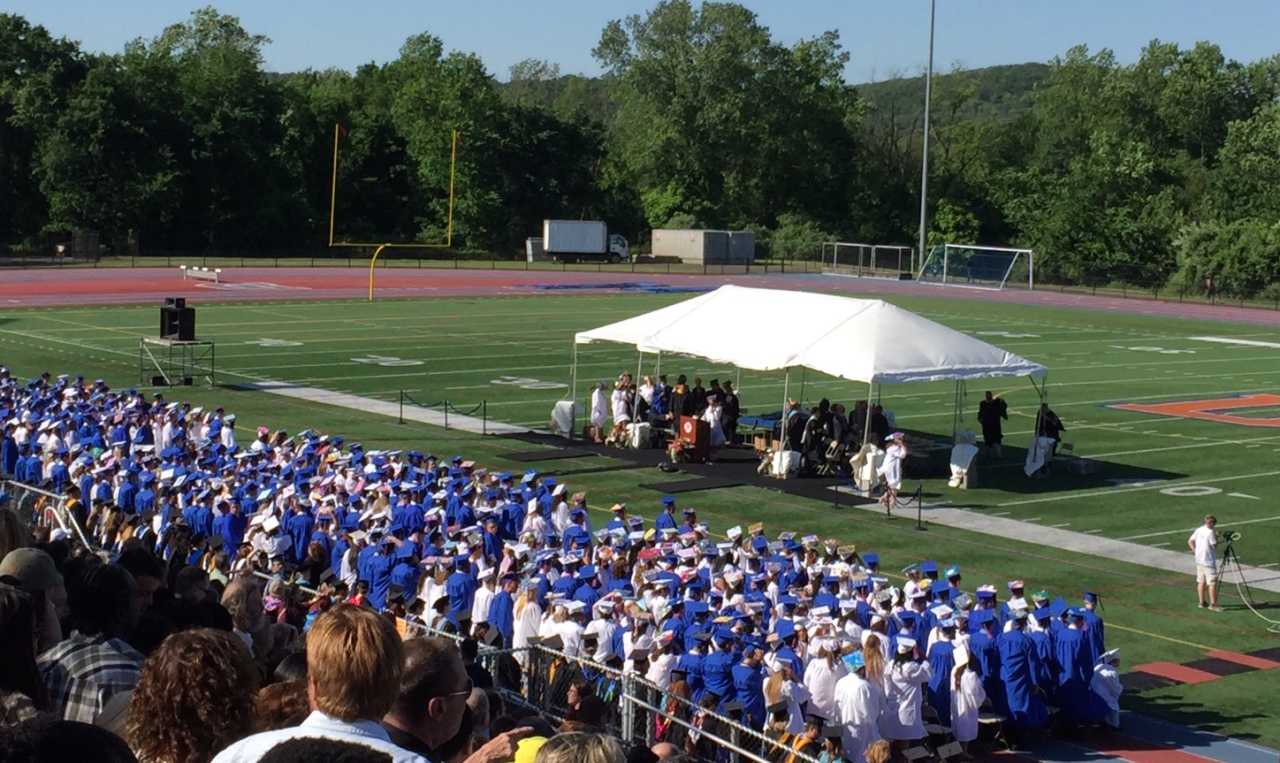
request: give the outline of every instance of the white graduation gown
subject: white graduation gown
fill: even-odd
[[[535,602],[528,602],[514,619],[513,634],[513,648],[518,650],[528,646],[530,639],[538,636],[542,617],[541,607]],[[526,653],[518,651],[517,656],[523,664]]]
[[[951,691],[951,714],[953,734],[956,740],[963,743],[971,741],[978,737],[980,707],[986,699],[986,693],[982,682],[976,672],[969,670],[962,665],[956,669],[962,671],[960,687]]]
[[[828,720],[833,720],[838,716],[834,701],[835,684],[848,672],[843,663],[838,663],[834,670],[825,659],[813,659],[806,668],[803,683],[810,694],[809,705],[809,712],[817,714]]]
[[[606,397],[602,389],[597,388],[592,391],[590,420],[592,425],[598,428],[604,427],[608,415]]]
[[[886,670],[884,678],[885,692],[885,707],[881,717],[880,730],[883,737],[892,740],[917,740],[925,735],[922,715],[923,687],[930,680],[932,673],[928,663],[909,662],[901,665],[892,665]]]
[[[834,700],[839,714],[838,719],[842,726],[842,746],[845,760],[857,762],[863,761],[866,749],[881,738],[879,731],[879,723],[882,712],[882,696],[871,683],[855,673],[844,676],[836,685]]]
[[[1090,685],[1091,692],[1099,697],[1108,708],[1104,719],[1106,723],[1114,728],[1118,728],[1120,724],[1119,708],[1119,701],[1123,688],[1118,672],[1113,665],[1102,663],[1095,666]]]

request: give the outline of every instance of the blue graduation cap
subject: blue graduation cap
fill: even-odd
[[[1049,608],[1050,614],[1055,618],[1059,618],[1070,609],[1069,604],[1060,596],[1054,598],[1050,603]]]
[[[775,627],[775,632],[779,639],[785,640],[794,636],[796,632],[794,624],[791,620],[783,619],[778,621]]]
[[[675,505],[676,501],[675,496],[671,495],[665,495],[661,498],[661,502],[663,506],[671,506]]]
[[[920,570],[924,573],[936,573],[938,569],[937,561],[929,560],[925,560],[920,563]]]

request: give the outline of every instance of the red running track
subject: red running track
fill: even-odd
[[[1078,308],[1093,311],[1238,322],[1264,326],[1280,326],[1280,311],[1261,309],[1106,297],[1043,291],[980,291],[883,280],[804,274],[711,275],[487,270],[395,269],[378,271],[376,295],[383,298],[408,298],[619,292],[619,284],[645,284],[707,290],[728,283],[747,286],[841,293],[865,296],[911,295],[975,301]],[[367,298],[367,271],[363,268],[225,268],[219,284],[183,279],[177,267],[121,269],[44,269],[0,270],[0,307],[39,307],[155,303],[169,296],[184,296],[194,303],[249,301],[359,299]]]

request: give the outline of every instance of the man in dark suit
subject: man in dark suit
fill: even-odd
[[[984,445],[998,457],[1002,455],[1002,420],[1008,420],[1008,409],[1007,402],[1000,398],[994,397],[992,391],[986,391],[985,399],[980,402],[977,415],[982,428]]]
[[[690,390],[690,396],[692,404],[692,413],[687,415],[701,416],[707,407],[707,391],[702,385],[702,381],[700,377],[695,377],[693,386]]]

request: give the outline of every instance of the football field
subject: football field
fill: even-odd
[[[1127,559],[1037,545],[1036,527],[1174,551],[1185,551],[1186,537],[1208,512],[1243,537],[1235,544],[1243,563],[1280,572],[1280,330],[1259,325],[1015,304],[941,291],[938,297],[885,296],[891,302],[1047,366],[1049,403],[1064,421],[1070,452],[1094,464],[1082,474],[1059,466],[1048,479],[1029,479],[1022,473],[1022,453],[1034,427],[1037,393],[1025,378],[968,384],[961,427],[977,430],[976,406],[987,388],[1009,401],[1005,459],[983,464],[978,489],[957,491],[939,479],[917,481],[930,502],[1022,524],[1031,537],[992,537],[963,527],[933,526],[926,532],[861,511],[835,513],[821,503],[747,487],[700,491],[686,497],[719,533],[734,524],[763,520],[775,527],[838,537],[879,549],[892,571],[923,556],[962,565],[966,586],[1021,577],[1075,602],[1085,587],[1104,594],[1109,642],[1125,649],[1126,667],[1149,662],[1188,663],[1215,651],[1245,652],[1277,647],[1280,640],[1224,585],[1225,614],[1198,612],[1190,575],[1131,564]],[[489,420],[545,429],[553,403],[569,395],[573,334],[688,298],[689,294],[621,293],[385,300],[199,304],[198,335],[216,343],[219,388],[165,389],[166,398],[219,403],[239,414],[242,443],[260,423],[276,428],[312,428],[361,439],[367,447],[413,447],[464,454],[514,471],[530,464],[503,461],[502,452],[520,448],[486,437],[367,415],[356,402],[346,409],[295,400],[253,389],[257,383],[278,382],[380,400],[470,410],[482,405]],[[156,307],[151,305],[0,310],[0,362],[24,378],[45,371],[104,378],[117,388],[139,385],[138,341],[156,332]],[[1127,706],[1273,745],[1280,743],[1269,706],[1280,698],[1279,674],[1260,669],[1211,681],[1155,686],[1126,696]],[[878,395],[901,429],[951,437],[956,386],[949,382],[882,388]],[[782,374],[742,372],[689,358],[663,357],[662,373],[736,380],[747,413],[777,412],[784,398]],[[567,477],[576,489],[590,490],[596,510],[626,499],[639,514],[652,517],[657,494],[639,486],[656,478],[620,463],[614,471]],[[613,380],[621,371],[655,373],[658,358],[598,343],[579,347],[577,398],[582,412],[591,382]],[[851,406],[868,394],[865,385],[793,372],[788,393],[813,405],[822,397]],[[1258,590],[1263,615],[1280,621],[1280,594]],[[549,460],[538,469],[570,469],[584,464]],[[724,315],[726,327],[743,316]]]

